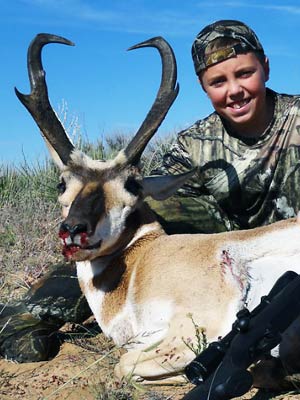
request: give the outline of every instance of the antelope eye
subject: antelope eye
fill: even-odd
[[[63,194],[65,192],[66,188],[66,184],[63,178],[62,181],[57,185],[57,189],[60,194]]]

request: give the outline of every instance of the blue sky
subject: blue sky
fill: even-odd
[[[180,131],[212,111],[211,105],[197,83],[190,55],[190,48],[196,34],[206,25],[218,19],[239,19],[250,25],[257,33],[271,62],[271,78],[268,85],[276,91],[295,94],[300,93],[300,0],[243,0],[239,1],[213,0],[202,1],[198,0],[144,0],[93,0],[0,0],[0,47],[1,51],[0,78],[1,123],[0,134],[0,163],[18,163],[25,157],[29,161],[42,159],[46,153],[45,147],[36,125],[14,94],[14,87],[25,93],[30,92],[26,68],[27,47],[35,35],[42,32],[58,34],[75,42],[75,47],[52,44],[45,47],[43,53],[43,61],[46,72],[50,99],[53,106],[61,115],[67,115],[66,126],[75,123],[91,141],[118,133],[132,134],[137,130],[153,101],[160,81],[160,58],[154,49],[142,49],[126,53],[127,47],[159,34],[169,41],[175,52],[178,65],[178,80],[180,84],[180,94],[159,131],[160,135]]]

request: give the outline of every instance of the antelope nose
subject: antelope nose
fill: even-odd
[[[60,229],[60,233],[69,233],[71,237],[72,238],[73,238],[78,234],[87,232],[87,225],[85,224],[77,224],[73,226],[70,226],[70,225],[66,223],[62,223]]]

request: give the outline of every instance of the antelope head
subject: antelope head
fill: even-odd
[[[67,258],[77,261],[91,260],[97,257],[112,254],[126,243],[125,237],[129,238],[136,224],[136,212],[141,205],[144,198],[149,195],[156,199],[164,199],[174,193],[192,173],[175,176],[155,177],[142,177],[139,167],[140,158],[147,144],[159,127],[176,97],[178,93],[176,62],[172,49],[163,38],[157,37],[144,42],[130,48],[135,49],[143,47],[155,47],[159,51],[162,62],[162,76],[160,86],[155,101],[140,128],[129,143],[114,159],[105,161],[93,160],[74,147],[57,116],[50,105],[41,56],[43,45],[50,43],[59,43],[69,45],[74,45],[69,40],[50,34],[38,34],[28,48],[27,62],[31,91],[29,95],[22,94],[16,88],[16,95],[30,113],[36,122],[45,140],[53,159],[61,171],[60,181],[58,185],[59,195],[59,201],[62,207],[63,222],[59,234],[64,244],[64,253]]]

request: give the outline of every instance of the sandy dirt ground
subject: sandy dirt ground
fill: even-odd
[[[60,351],[54,359],[46,362],[20,364],[5,360],[0,360],[0,399],[31,400],[126,400],[133,399],[150,400],[180,400],[193,386],[188,384],[181,386],[153,386],[149,387],[135,386],[131,384],[121,384],[115,381],[113,374],[113,368],[119,357],[121,350],[115,348],[100,334],[93,338],[67,342],[63,343]],[[248,400],[265,400],[269,399],[284,400],[300,400],[300,393],[279,394],[258,391],[254,389],[239,399]]]
[[[164,399],[181,399],[188,387],[179,386],[153,387],[132,387],[120,384],[114,380],[112,372],[116,359],[116,351],[105,350],[104,354],[99,354],[72,343],[64,343],[58,355],[50,361],[46,362],[19,364],[4,360],[0,360],[0,399],[44,400],[48,399],[55,400],[70,400],[121,399],[153,399],[157,400]]]

